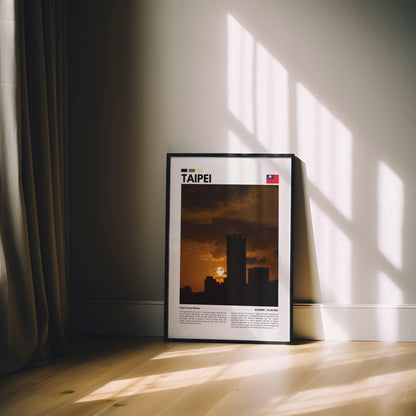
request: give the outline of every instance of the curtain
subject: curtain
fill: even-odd
[[[58,354],[66,350],[65,330],[67,315],[67,218],[67,121],[66,60],[66,6],[64,0],[15,0],[16,48],[16,78],[15,99],[0,103],[0,123],[10,106],[15,108],[16,128],[2,133],[0,137],[0,350],[0,372],[4,374],[18,369],[29,363],[40,364],[46,362],[51,355]],[[9,116],[7,122],[13,124]]]

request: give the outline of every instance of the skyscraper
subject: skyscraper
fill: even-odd
[[[227,274],[230,304],[244,304],[245,299],[244,299],[246,291],[246,239],[243,239],[241,235],[233,233],[233,234],[227,236]]]
[[[256,267],[248,269],[248,283],[249,299],[249,303],[253,305],[264,305],[268,303],[267,298],[268,300],[269,284],[269,268],[265,267]]]

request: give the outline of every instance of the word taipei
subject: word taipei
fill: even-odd
[[[212,181],[212,175],[210,174],[206,174],[202,173],[202,170],[188,169],[181,169],[182,183],[211,183]]]

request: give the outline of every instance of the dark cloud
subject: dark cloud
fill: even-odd
[[[266,258],[264,257],[260,258],[254,257],[247,257],[246,261],[247,265],[262,265],[266,264]]]
[[[247,185],[190,185],[184,184],[182,187],[182,208],[186,210],[189,209],[198,211],[207,210],[205,209],[213,210],[223,205],[227,205],[231,201],[241,200],[247,197],[250,191],[253,186]]]
[[[248,247],[258,248],[277,247],[277,228],[263,225],[264,224],[245,222],[247,221],[224,219],[219,219],[213,224],[194,224],[186,221],[182,221],[181,235],[183,239],[189,239],[195,241],[214,241],[221,246],[226,244],[226,235],[234,233],[242,235],[243,238],[246,238]]]
[[[255,222],[267,225],[277,225],[278,202],[278,186],[254,185],[182,185],[182,205],[181,216],[182,220],[195,224],[213,224],[222,219],[233,220],[237,220],[251,223]]]

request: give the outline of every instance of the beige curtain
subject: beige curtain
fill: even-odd
[[[52,355],[65,350],[65,326],[67,315],[67,294],[66,287],[67,265],[67,171],[66,47],[65,2],[60,0],[15,0],[15,37],[16,53],[15,78],[11,80],[7,98],[2,93],[0,104],[0,213],[0,372],[4,374],[20,368],[28,363],[43,363]]]

